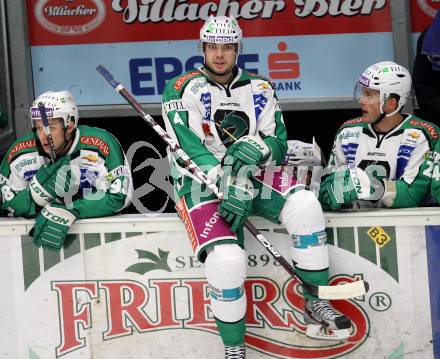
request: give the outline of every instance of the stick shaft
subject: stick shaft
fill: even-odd
[[[50,148],[50,155],[52,162],[55,162],[57,156],[52,136],[49,125],[45,107],[43,103],[39,102],[41,103],[38,103],[38,107],[42,121],[47,139],[48,139],[48,143]]]

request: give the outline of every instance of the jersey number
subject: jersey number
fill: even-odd
[[[427,162],[427,168],[423,171],[423,175],[429,178],[431,178],[435,180],[435,181],[439,181],[440,179],[440,170],[439,165],[434,165],[434,162],[430,160],[428,161]]]

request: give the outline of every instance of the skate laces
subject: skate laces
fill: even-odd
[[[322,317],[328,319],[333,320],[342,315],[334,309],[331,305],[328,300],[312,300],[311,302],[311,306],[312,310]]]
[[[239,345],[241,346],[225,346],[225,359],[244,359],[245,357],[245,346],[243,345]]]

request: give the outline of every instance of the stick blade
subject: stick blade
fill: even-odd
[[[321,299],[337,300],[338,299],[348,299],[358,297],[366,294],[369,288],[368,283],[362,280],[358,280],[350,283],[337,285],[333,286],[318,286],[318,294],[317,296]]]
[[[101,75],[104,79],[108,81],[112,87],[116,89],[120,84],[107,69],[104,65],[101,64],[97,66],[96,69]]]

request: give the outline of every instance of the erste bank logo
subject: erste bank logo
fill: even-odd
[[[72,36],[79,35],[90,32],[99,26],[104,21],[106,11],[105,6],[102,0],[81,0],[77,1],[69,0],[38,0],[34,10],[35,17],[40,24],[47,30],[53,33],[60,35]]]
[[[434,18],[437,12],[440,8],[440,1],[434,0],[417,0],[417,2],[421,10],[427,15],[432,18]]]

